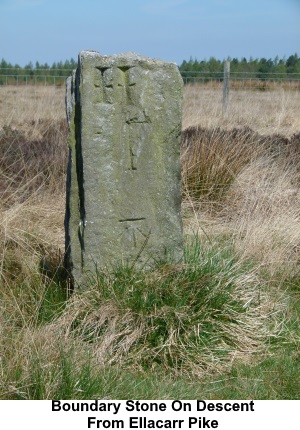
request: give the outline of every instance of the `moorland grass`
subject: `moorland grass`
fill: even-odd
[[[196,239],[186,247],[185,261],[181,265],[157,267],[153,272],[139,272],[129,267],[120,267],[111,273],[99,273],[90,280],[90,287],[69,297],[65,295],[64,285],[53,281],[49,283],[37,278],[29,285],[24,284],[10,293],[10,298],[1,288],[2,342],[2,383],[0,397],[17,399],[68,398],[84,399],[100,397],[171,398],[177,392],[180,398],[189,398],[192,392],[200,394],[200,387],[210,399],[217,393],[241,393],[245,399],[252,396],[253,390],[252,383],[242,389],[238,375],[243,379],[245,374],[257,371],[254,365],[260,355],[262,362],[267,358],[270,341],[286,335],[279,322],[285,320],[286,307],[284,302],[270,303],[257,281],[250,276],[245,277],[245,271],[249,272],[250,267],[236,261],[232,248],[220,248],[219,244],[204,244]],[[155,386],[152,380],[161,379],[162,387]],[[22,299],[18,296],[21,289],[23,293]],[[296,369],[292,368],[290,372],[294,375]],[[128,377],[132,382],[127,384]]]
[[[63,91],[59,97],[61,109],[54,109],[58,95],[52,101],[37,89],[31,104],[22,92],[18,114],[3,116],[5,122],[0,131],[0,246],[0,399],[62,399],[125,398],[148,399],[192,398],[299,399],[299,330],[300,282],[299,175],[297,94],[273,93],[262,97],[274,108],[261,114],[256,93],[247,104],[244,99],[231,103],[231,116],[223,118],[211,97],[219,94],[209,91],[210,103],[197,102],[201,92],[192,97],[196,88],[185,87],[183,124],[197,126],[185,132],[182,145],[184,226],[185,230],[185,258],[182,264],[157,266],[155,270],[144,273],[127,267],[118,267],[112,272],[100,272],[91,277],[89,289],[71,295],[62,265],[64,240],[63,227],[67,129],[63,117]],[[269,133],[273,123],[282,137]],[[281,115],[275,114],[274,103],[281,105]],[[27,100],[26,109],[22,109],[22,101]]]

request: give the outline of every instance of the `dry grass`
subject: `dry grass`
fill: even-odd
[[[287,277],[298,271],[300,235],[299,225],[300,141],[300,125],[299,118],[300,92],[279,89],[268,92],[231,91],[229,109],[226,116],[222,116],[222,92],[203,89],[197,92],[197,85],[187,87],[184,94],[183,147],[182,159],[185,199],[183,204],[184,210],[191,215],[185,222],[187,232],[197,228],[201,235],[229,235],[234,239],[236,250],[241,258],[254,258],[257,262],[258,266],[268,268],[271,274],[283,271]]]
[[[289,317],[288,298],[281,287],[289,277],[299,276],[300,242],[299,212],[300,202],[299,112],[300,92],[276,91],[251,93],[231,92],[230,108],[226,117],[222,116],[222,93],[218,90],[198,90],[196,86],[186,86],[184,96],[182,160],[183,170],[183,207],[185,231],[187,239],[196,234],[203,249],[202,263],[208,273],[197,278],[184,278],[191,267],[176,267],[153,275],[155,279],[146,281],[146,292],[169,279],[177,297],[176,286],[181,284],[188,288],[192,284],[202,288],[214,282],[215,288],[234,286],[229,300],[242,302],[246,312],[239,314],[229,306],[221,311],[225,323],[216,322],[224,340],[211,347],[200,343],[201,354],[194,356],[194,338],[189,338],[190,333],[169,330],[166,338],[156,351],[161,361],[191,377],[231,370],[235,362],[251,363],[258,359],[257,353],[268,354],[268,340],[281,335]],[[88,353],[96,369],[108,363],[118,366],[126,364],[128,368],[141,370],[141,361],[152,357],[153,350],[143,341],[155,331],[150,323],[158,316],[162,324],[192,318],[192,313],[171,312],[171,307],[153,308],[147,317],[131,310],[130,303],[115,300],[104,301],[98,280],[87,294],[73,296],[60,316],[47,324],[38,324],[43,304],[52,287],[51,280],[40,275],[41,263],[53,277],[60,263],[61,251],[64,246],[65,176],[67,152],[67,132],[64,116],[64,90],[58,88],[0,87],[0,280],[1,290],[0,335],[0,358],[5,357],[5,368],[0,359],[0,375],[6,375],[1,397],[28,396],[33,361],[38,357],[49,380],[42,397],[52,398],[59,383],[58,363],[61,359],[62,348],[67,355],[73,351],[74,371],[78,373]],[[126,299],[141,286],[141,279],[132,277],[123,284],[129,289]],[[23,391],[14,379],[18,369],[23,369]],[[208,309],[206,317],[210,325],[215,324]],[[106,284],[112,292],[114,280],[106,279]],[[293,331],[293,343],[299,342],[299,335]],[[229,247],[232,254],[229,259],[225,254]],[[184,369],[175,363],[186,362]],[[239,323],[231,322],[234,314]]]
[[[21,86],[0,86],[0,134],[3,127],[10,127],[26,134],[29,139],[34,139],[42,137],[40,133],[45,133],[45,127],[40,125],[45,123],[54,125],[58,122],[65,119],[65,104],[64,100],[65,90],[63,87],[48,86]]]
[[[292,159],[283,154],[276,157],[272,156],[261,156],[253,163],[245,167],[237,177],[227,195],[223,212],[226,216],[229,224],[235,231],[236,249],[243,258],[253,258],[262,266],[267,268],[271,276],[279,273],[288,277],[299,272],[300,250],[300,213],[299,209],[300,205],[299,185],[300,181],[300,156],[299,149]]]
[[[182,167],[183,189],[185,193],[185,199],[192,199],[195,204],[199,203],[204,200],[210,200],[219,205],[223,204],[222,198],[241,170],[255,159],[266,150],[267,141],[264,140],[250,129],[234,129],[227,131],[219,128],[213,129],[208,129],[197,127],[189,127],[182,132],[182,151],[181,155],[182,163]]]
[[[192,150],[183,153],[183,159],[185,192],[184,209],[191,216],[185,220],[187,231],[197,230],[206,236],[229,235],[234,240],[236,251],[242,260],[251,259],[257,261],[258,267],[269,270],[271,276],[279,272],[288,277],[299,271],[300,246],[299,209],[300,159],[299,152],[300,134],[295,135],[289,140],[276,136],[263,138],[246,130],[222,132],[223,140],[221,144],[209,143],[207,139],[207,132],[199,129],[190,129],[195,140]]]
[[[195,85],[189,85],[185,87],[183,106],[183,130],[193,125],[212,130],[218,128],[229,130],[233,128],[249,128],[263,135],[268,135],[279,134],[289,137],[300,130],[299,108],[300,102],[300,91],[291,91],[278,88],[277,90],[269,91],[255,91],[231,90],[229,97],[229,108],[225,117],[222,113],[222,88],[214,90]]]
[[[25,105],[26,98],[21,88],[20,102],[16,110],[21,109],[15,117],[6,117],[7,122],[0,130],[0,246],[1,250],[0,259],[0,272],[2,281],[9,283],[12,277],[30,278],[32,271],[36,270],[43,254],[64,249],[64,232],[63,228],[65,192],[65,177],[67,157],[67,127],[65,121],[54,108],[55,99],[51,99],[52,118],[44,119],[49,112],[49,92],[41,88],[37,98],[29,98],[29,102]],[[7,98],[7,105],[13,104],[15,100]],[[4,121],[7,111],[7,106],[1,116]],[[11,95],[16,96],[13,88]]]

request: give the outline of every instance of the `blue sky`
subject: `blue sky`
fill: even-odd
[[[208,59],[212,56],[222,60],[228,57],[274,58],[278,54],[280,58],[296,53],[300,54],[300,0],[81,0],[0,0],[0,57],[11,63],[23,66],[30,61],[50,64],[72,58],[76,59],[79,51],[83,49],[94,49],[105,55],[129,51],[181,64],[184,59],[188,60],[191,56],[199,60]]]

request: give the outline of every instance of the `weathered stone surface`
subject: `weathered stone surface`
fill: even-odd
[[[180,260],[183,255],[183,243],[180,207],[181,200],[180,151],[182,80],[176,64],[151,59],[131,53],[109,56],[103,56],[93,51],[81,51],[76,73],[67,81],[67,115],[70,127],[69,145],[70,155],[67,179],[67,199],[65,223],[67,264],[73,275],[75,282],[83,282],[85,273],[99,269],[108,268],[120,263],[148,267],[155,261]]]

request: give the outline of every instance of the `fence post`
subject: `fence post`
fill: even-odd
[[[225,114],[227,110],[229,101],[229,90],[230,70],[230,61],[228,60],[224,62],[224,72],[223,91],[223,114]]]

